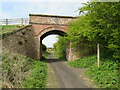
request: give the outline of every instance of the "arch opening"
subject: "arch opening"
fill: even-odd
[[[42,35],[40,37],[40,60],[44,59],[42,56],[44,51],[42,49],[42,43],[43,39],[50,35],[55,35],[64,36],[68,35],[66,33],[60,30],[52,30],[47,32],[46,32]],[[50,39],[49,38],[49,40],[50,40]]]
[[[40,40],[42,40],[47,36],[53,34],[63,36],[68,35],[64,32],[59,30],[53,30],[49,31],[43,34],[40,38]]]

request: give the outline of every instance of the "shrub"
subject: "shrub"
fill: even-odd
[[[39,61],[35,61],[34,63],[35,65],[33,67],[32,72],[29,77],[25,78],[27,79],[24,79],[23,83],[23,87],[28,88],[45,88],[46,82],[47,73],[47,69],[46,64],[42,62],[40,63],[37,62]]]
[[[3,88],[26,88],[24,87],[31,88],[35,88],[40,87],[38,88],[45,87],[47,71],[47,67],[45,63],[38,61],[35,60],[22,55],[16,54],[17,53],[12,53],[4,52],[2,56],[2,64],[0,66],[2,69],[2,85]],[[30,78],[34,78],[32,82],[28,82],[30,81]],[[35,77],[38,77],[39,75],[39,79]],[[27,83],[24,83],[25,82]],[[39,85],[36,85],[37,84]]]
[[[65,38],[64,38],[60,36],[58,37],[58,41],[53,45],[54,49],[53,51],[55,56],[60,59],[66,59],[66,46],[67,44]]]
[[[91,56],[87,56],[77,60],[73,61],[69,61],[68,64],[71,66],[78,68],[87,68],[91,66],[92,65],[97,62],[97,58],[96,55],[89,55]]]
[[[99,67],[98,67],[95,65],[91,66],[90,69],[85,72],[88,77],[94,80],[94,81],[99,87],[104,88],[118,88],[118,81],[119,83],[118,78],[118,74],[119,76],[118,71],[118,62],[110,61],[104,61],[106,62],[101,62],[101,66]]]
[[[74,67],[81,68],[87,68],[85,67],[90,68],[86,71],[85,72],[86,76],[93,80],[98,86],[98,87],[103,88],[118,88],[119,83],[119,79],[118,78],[120,77],[118,71],[119,71],[118,60],[115,60],[111,58],[107,58],[107,56],[104,60],[104,58],[102,58],[106,56],[102,55],[103,57],[101,57],[101,60],[100,67],[97,66],[97,59],[96,55],[90,55],[92,56],[87,56],[82,58],[78,60],[68,62],[68,64]]]

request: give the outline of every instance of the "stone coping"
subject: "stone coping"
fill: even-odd
[[[50,17],[63,18],[76,18],[78,17],[70,16],[63,16],[55,15],[51,15],[39,14],[29,14],[29,16],[37,16],[46,17]]]

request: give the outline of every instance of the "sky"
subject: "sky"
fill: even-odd
[[[79,15],[78,10],[78,8],[82,7],[84,5],[81,3],[84,3],[90,0],[0,0],[0,19],[5,18],[29,18],[29,14],[43,14],[54,15],[71,16],[77,16]],[[48,47],[53,47],[53,43],[57,42],[56,35],[50,35],[48,36],[47,37],[43,39],[43,44],[44,44]]]

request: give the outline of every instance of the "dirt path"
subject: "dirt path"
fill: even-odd
[[[54,78],[58,79],[57,80],[53,79],[52,78],[53,82],[51,82],[52,84],[55,80],[56,83],[55,84],[55,89],[57,84],[57,88],[91,88],[95,87],[95,85],[91,83],[89,79],[85,78],[83,74],[83,71],[87,70],[85,69],[79,69],[68,66],[65,61],[63,61],[53,58],[55,57],[51,54],[49,57],[48,62],[49,66],[48,64],[49,67],[47,68],[51,68],[52,73],[53,72],[50,76],[48,74],[49,78],[51,75],[55,77]],[[54,88],[54,85],[52,85],[52,88]]]

